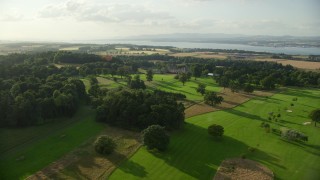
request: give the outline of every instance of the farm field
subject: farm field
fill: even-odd
[[[214,53],[198,52],[194,52],[190,53],[177,53],[169,54],[176,57],[189,57],[206,58],[210,58],[223,59],[227,59],[228,56],[230,56],[226,53]]]
[[[296,67],[302,69],[315,70],[319,70],[320,68],[320,62],[301,61],[296,60],[280,59],[264,58],[257,58],[254,60],[259,61],[266,61],[275,62],[279,63],[283,65],[293,65],[291,66]]]
[[[291,65],[294,67],[302,69],[311,70],[319,70],[320,68],[320,62],[303,61],[286,59],[274,59],[269,56],[256,56],[254,55],[251,57],[246,58],[250,60],[261,61],[265,61],[281,63],[283,65]],[[235,54],[231,53],[219,53],[213,54],[215,53],[197,52],[194,52],[190,53],[177,53],[169,54],[176,57],[187,57],[206,58],[226,59],[229,57],[231,57],[231,58],[235,56]],[[303,58],[307,59],[307,57],[303,56],[295,56],[299,58]]]
[[[72,119],[72,120],[76,122],[69,126],[62,126],[51,133],[45,125],[44,129],[48,131],[46,135],[40,134],[41,138],[31,141],[24,145],[18,147],[13,150],[7,152],[0,155],[0,179],[19,179],[24,178],[32,174],[60,158],[65,154],[80,145],[91,137],[99,133],[103,129],[105,125],[97,123],[94,120],[95,111],[86,106],[82,106]],[[24,135],[25,131],[22,129],[19,137]],[[42,127],[39,125],[39,131],[43,133]],[[18,134],[18,131],[14,131],[13,133]],[[18,142],[22,141],[19,138],[17,141]]]
[[[314,127],[314,124],[304,125],[302,123],[310,121],[307,114],[312,110],[320,106],[320,90],[293,89],[289,89],[281,93],[276,94],[268,98],[258,97],[236,107],[236,108],[204,114],[186,119],[187,123],[183,129],[177,132],[173,132],[171,136],[171,141],[168,149],[165,153],[150,152],[143,147],[131,158],[125,162],[111,175],[110,179],[211,179],[222,161],[227,158],[239,157],[243,155],[247,158],[259,162],[268,167],[274,172],[276,179],[308,179],[315,180],[320,178],[320,155],[319,150],[320,144],[319,127]],[[262,121],[267,121],[272,128],[288,127],[303,132],[309,136],[309,141],[306,143],[295,143],[282,140],[278,135],[271,133],[267,133],[260,126]],[[214,141],[207,133],[207,127],[214,123],[222,125],[225,129],[225,134],[222,141]],[[281,119],[277,122],[267,120],[269,112],[281,113]],[[253,147],[258,149],[254,152],[249,152],[247,147]],[[291,101],[297,96],[298,101]],[[292,102],[295,106],[289,106]]]

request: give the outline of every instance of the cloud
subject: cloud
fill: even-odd
[[[155,20],[163,20],[170,19],[174,18],[167,13],[156,11],[150,8],[141,5],[125,4],[111,3],[94,4],[89,2],[81,2],[72,0],[74,1],[68,1],[64,3],[58,4],[51,4],[44,7],[39,13],[41,18],[57,18],[68,17],[73,18],[79,21],[109,22],[117,22],[138,23]]]
[[[10,22],[14,22],[21,21],[25,19],[23,15],[22,15],[18,9],[11,9],[5,12],[0,13],[0,21]]]

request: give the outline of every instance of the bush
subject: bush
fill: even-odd
[[[248,151],[253,153],[254,152],[256,151],[256,148],[252,147],[248,147]]]
[[[241,159],[246,159],[246,154],[244,153],[240,155]]]
[[[215,124],[212,125],[208,127],[208,134],[212,135],[214,137],[222,137],[223,133],[224,133],[224,129],[223,126]]]
[[[165,131],[164,127],[157,125],[152,125],[142,131],[143,140],[143,144],[147,146],[148,149],[153,149],[155,148],[159,150],[159,151],[163,151],[167,149],[167,145],[168,146],[170,141],[169,137]]]
[[[95,151],[100,154],[102,154],[107,155],[112,153],[116,147],[116,145],[114,141],[109,137],[105,135],[101,135],[103,136],[98,137],[94,144]]]

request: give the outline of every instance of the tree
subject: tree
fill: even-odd
[[[202,67],[198,64],[193,65],[191,68],[192,74],[194,77],[196,81],[196,78],[201,76],[202,72]]]
[[[196,90],[199,94],[200,92],[202,96],[203,95],[205,94],[206,85],[201,83],[199,85],[198,83],[198,88]]]
[[[207,91],[205,94],[204,99],[205,103],[211,106],[213,106],[217,104],[221,104],[222,100],[223,102],[223,97],[221,96],[217,96],[217,94],[216,93],[211,91]]]
[[[222,137],[224,133],[224,129],[223,126],[215,124],[211,125],[208,127],[208,134],[214,137]]]
[[[217,81],[220,86],[224,87],[224,89],[229,86],[229,80],[226,76],[222,76],[222,77],[217,80],[219,81]]]
[[[94,147],[96,152],[100,154],[107,155],[112,153],[116,147],[116,143],[109,137],[105,135],[101,135],[103,136],[98,137],[94,143]]]
[[[139,75],[135,75],[133,80],[131,80],[131,76],[127,76],[129,77],[128,80],[128,84],[131,89],[145,89],[146,87],[143,80],[141,80]]]
[[[311,115],[309,115],[312,120],[313,122],[314,120],[315,125],[314,123],[315,127],[317,122],[320,123],[320,109],[316,109],[314,110],[309,114]]]
[[[261,86],[265,89],[270,90],[275,88],[275,78],[272,76],[268,76],[266,77],[260,81]]]
[[[152,81],[153,79],[153,71],[150,69],[148,70],[147,71],[146,77],[147,81]]]
[[[244,89],[243,88],[244,92],[248,93],[252,93],[254,91],[254,87],[250,84],[245,84]]]
[[[229,86],[232,92],[238,92],[241,88],[241,86],[239,82],[237,81],[230,81]]]
[[[188,75],[185,73],[180,73],[179,76],[179,81],[183,83],[184,86],[185,83],[188,79]]]
[[[146,145],[148,149],[153,149],[155,148],[159,150],[159,151],[163,151],[167,149],[167,145],[168,146],[170,141],[169,137],[165,131],[164,127],[157,125],[151,125],[146,129],[142,131],[143,140],[143,144]]]

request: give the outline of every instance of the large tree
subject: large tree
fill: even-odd
[[[320,109],[316,109],[312,111],[309,116],[310,116],[310,117],[315,124],[314,124],[316,127],[316,123],[320,123]]]
[[[198,85],[198,86],[196,90],[199,94],[200,92],[202,96],[203,95],[205,94],[206,85],[201,83],[199,84]]]
[[[218,96],[215,92],[209,91],[208,90],[205,94],[204,99],[205,103],[211,106],[213,106],[217,104],[221,104],[222,100],[223,102],[223,98],[222,96]]]
[[[148,70],[147,71],[146,77],[147,81],[152,81],[153,79],[153,71],[150,69]]]
[[[180,73],[179,76],[179,81],[183,83],[184,86],[185,83],[188,79],[188,75],[185,73]]]
[[[223,126],[215,124],[211,125],[208,127],[208,134],[209,134],[214,137],[222,137],[224,133],[224,129]]]
[[[153,149],[155,148],[161,151],[162,151],[166,150],[168,145],[169,145],[170,140],[169,137],[165,131],[164,127],[162,127],[158,125],[152,125],[142,131],[143,140],[143,144],[147,146],[148,149]]]
[[[114,151],[116,147],[116,142],[115,144],[114,140],[109,137],[105,135],[101,135],[103,136],[99,136],[94,143],[94,147],[96,152],[100,154],[106,155],[110,154]]]
[[[194,64],[194,66],[193,64],[191,68],[192,74],[192,75],[195,79],[196,81],[196,78],[201,76],[202,72],[202,66],[198,64]]]

